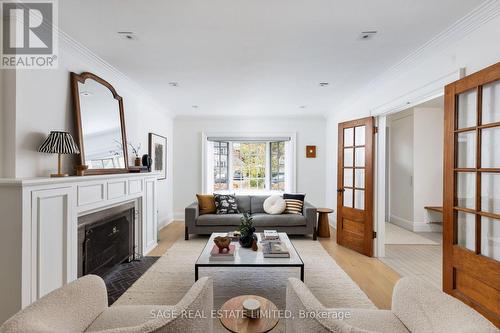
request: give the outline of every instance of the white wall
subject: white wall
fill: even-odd
[[[70,81],[70,71],[80,73],[86,71],[92,72],[113,84],[119,94],[123,97],[127,131],[127,139],[135,144],[142,143],[142,154],[147,153],[148,139],[148,133],[153,132],[167,137],[169,143],[167,161],[168,161],[167,180],[159,181],[159,225],[164,224],[172,219],[172,196],[172,148],[173,122],[167,110],[157,104],[134,83],[122,74],[84,48],[70,40],[62,38],[60,42],[59,59],[59,68],[55,70],[18,70],[15,87],[16,96],[15,119],[15,168],[12,164],[8,170],[4,170],[5,175],[18,178],[40,176],[45,176],[54,172],[57,166],[56,156],[37,153],[37,149],[47,135],[52,130],[67,130],[75,136],[73,108],[71,100]],[[67,173],[74,174],[73,168],[76,158],[71,156],[64,156],[64,168]]]
[[[353,92],[353,96],[347,103],[332,109],[327,121],[326,134],[327,149],[326,194],[326,205],[330,207],[336,207],[337,169],[336,163],[337,157],[337,143],[338,123],[344,121],[370,116],[372,110],[390,102],[398,100],[404,104],[404,96],[415,92],[427,85],[449,75],[463,67],[466,74],[470,74],[500,61],[500,43],[496,42],[498,38],[497,31],[500,31],[500,16],[495,16],[489,20],[483,19],[481,23],[458,27],[448,33],[449,38],[440,38],[410,59],[402,62],[392,70],[363,89]],[[485,15],[489,13],[481,13]]]
[[[306,200],[323,207],[325,196],[325,164],[326,158],[325,143],[325,119],[320,117],[290,117],[286,118],[280,117],[230,118],[214,117],[210,118],[180,117],[174,120],[174,171],[175,175],[174,186],[175,197],[174,202],[175,218],[184,219],[184,208],[196,199],[195,194],[202,192],[202,143],[201,138],[202,132],[248,132],[297,132],[296,153],[297,157],[296,170],[296,191],[306,193]],[[305,158],[305,145],[317,145],[317,159]]]
[[[414,119],[413,110],[409,110],[412,112],[404,112],[390,118],[388,122],[390,143],[389,158],[389,187],[390,191],[389,195],[390,199],[390,222],[411,230],[413,229],[414,207],[414,141]]]
[[[443,186],[444,134],[444,110],[441,108],[424,108],[414,107],[414,155],[413,159],[414,163],[414,230],[417,231],[425,230],[425,223],[437,221],[430,221],[430,214],[423,208],[426,206],[443,206]]]

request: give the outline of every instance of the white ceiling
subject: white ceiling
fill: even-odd
[[[326,114],[354,91],[383,72],[480,4],[482,0],[248,0],[148,0],[59,0],[60,28],[148,90],[156,99],[177,115],[299,115]],[[378,30],[379,34],[369,41],[361,41],[357,36],[364,30]],[[117,35],[117,31],[133,31],[137,36],[137,40],[126,40]],[[327,88],[318,87],[321,81],[331,82]],[[178,88],[168,85],[171,81],[179,82]]]

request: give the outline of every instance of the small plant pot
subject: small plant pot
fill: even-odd
[[[134,165],[137,166],[141,166],[141,158],[137,157],[136,157],[134,161]]]
[[[242,235],[239,240],[241,247],[246,248],[251,248],[253,244],[254,240],[257,240],[257,238],[255,234],[250,234],[248,235]]]

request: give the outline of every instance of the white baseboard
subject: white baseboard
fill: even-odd
[[[158,230],[160,230],[164,228],[176,220],[170,217],[166,219],[161,222],[158,223]]]
[[[410,231],[414,231],[413,228],[413,222],[408,220],[394,215],[390,215],[389,219],[391,223],[392,223]]]
[[[185,219],[185,215],[184,211],[180,212],[175,212],[173,217],[175,221],[176,220],[183,220]]]

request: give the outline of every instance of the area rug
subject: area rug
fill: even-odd
[[[148,304],[163,304],[172,305],[177,303],[194,283],[194,264],[208,239],[199,237],[187,241],[179,240],[138,280],[113,304],[115,305]],[[339,308],[376,308],[363,292],[336,263],[323,248],[318,241],[304,238],[291,238],[293,243],[305,264],[305,282],[311,291],[326,307]],[[300,272],[298,268],[235,268],[221,267],[219,268],[199,268],[200,276],[212,276],[214,283],[214,306],[217,310],[227,300],[238,295],[253,294],[265,297],[273,301],[281,310],[286,308],[286,283],[288,277],[300,278]],[[272,332],[283,332],[285,327],[283,319]],[[214,331],[219,332],[225,332],[218,322],[214,322]]]
[[[392,223],[385,223],[385,244],[408,245],[438,245],[440,244],[424,236],[426,234],[435,234],[433,233],[420,233],[412,232],[396,225]]]

